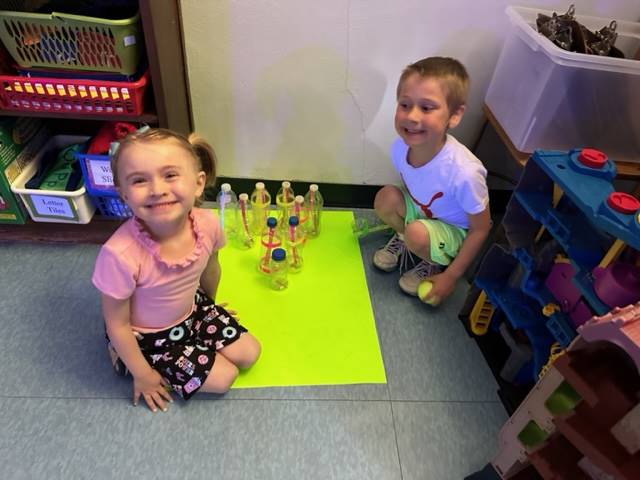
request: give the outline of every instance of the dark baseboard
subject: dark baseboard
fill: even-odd
[[[318,183],[319,189],[324,198],[325,206],[340,208],[373,208],[373,203],[375,196],[381,185],[358,185],[352,184]],[[215,201],[221,183],[230,183],[233,191],[237,194],[244,193],[251,194],[257,181],[263,181],[267,189],[271,194],[273,203],[276,191],[281,187],[281,181],[271,180],[262,180],[226,177],[218,177],[215,187],[208,188],[205,193],[205,200]],[[503,213],[511,195],[511,190],[489,190],[492,213]],[[291,181],[292,187],[295,193],[305,195],[311,183]]]

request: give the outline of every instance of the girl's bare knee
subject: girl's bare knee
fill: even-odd
[[[244,333],[238,340],[220,350],[219,353],[238,367],[243,369],[251,367],[256,362],[260,355],[261,351],[261,346],[257,339],[249,333]]]
[[[244,342],[241,353],[234,362],[238,367],[243,369],[251,367],[259,359],[261,352],[261,345],[254,337],[249,334],[244,334],[241,338]]]
[[[202,387],[203,392],[216,393],[220,394],[225,393],[229,390],[239,374],[239,371],[237,367],[223,356],[221,355],[217,355],[212,369],[210,373]]]

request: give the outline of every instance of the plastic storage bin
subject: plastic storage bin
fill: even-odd
[[[603,151],[616,160],[640,162],[640,62],[634,59],[640,48],[640,23],[618,21],[616,46],[625,54],[625,59],[575,53],[560,48],[535,30],[536,13],[553,13],[545,10],[509,6],[506,11],[512,25],[499,59],[485,99],[486,103],[517,149],[528,153],[538,148],[564,150],[583,147],[592,147]],[[611,19],[577,15],[577,20],[591,30],[598,30],[610,23]]]
[[[129,207],[121,199],[114,185],[109,156],[103,155],[77,154],[85,182],[85,186],[91,198],[101,215],[112,218],[128,218],[133,215]]]
[[[140,79],[134,82],[124,82],[82,79],[42,78],[7,75],[0,75],[0,108],[10,110],[33,112],[67,112],[71,115],[93,114],[122,116],[126,115],[137,116],[143,113],[144,107],[144,94],[148,80],[148,73],[145,73]]]
[[[113,20],[60,13],[30,13],[0,10],[0,38],[15,61],[22,67],[57,67],[69,69],[114,72],[130,75],[135,73],[142,53],[143,37],[139,14],[127,19]]]
[[[31,189],[25,188],[25,183],[35,174],[38,165],[45,152],[52,149],[59,149],[72,144],[86,141],[88,137],[58,135],[50,139],[35,157],[15,180],[12,184],[11,190],[20,197],[32,219],[37,222],[70,223],[85,224],[90,221],[95,211],[95,207],[90,198],[84,186],[74,191],[58,191],[39,189]]]

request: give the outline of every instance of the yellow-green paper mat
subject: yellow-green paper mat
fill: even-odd
[[[267,277],[258,272],[259,242],[250,250],[239,250],[232,243],[221,250],[222,279],[216,301],[229,303],[228,308],[236,311],[240,320],[262,344],[262,355],[257,363],[239,376],[233,388],[374,383],[387,383],[358,242],[351,230],[353,215],[352,211],[326,211],[322,213],[321,235],[307,241],[302,253],[304,264],[301,272],[289,275],[289,287],[281,292],[269,288]]]

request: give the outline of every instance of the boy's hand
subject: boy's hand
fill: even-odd
[[[165,400],[172,403],[173,399],[165,387],[167,384],[157,371],[150,369],[148,373],[134,378],[133,386],[134,388],[133,403],[136,407],[141,394],[149,408],[155,413],[159,407],[163,411],[167,411]]]
[[[438,303],[441,303],[454,291],[457,280],[453,275],[449,274],[448,275],[446,270],[443,272],[424,279],[429,281],[433,284],[432,288],[423,300],[425,302],[435,297],[438,298]]]

